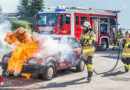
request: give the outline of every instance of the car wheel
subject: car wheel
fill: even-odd
[[[42,75],[43,79],[48,80],[54,79],[52,78],[54,77],[56,72],[55,67],[56,66],[52,63],[50,63],[47,68],[45,73]]]
[[[103,39],[101,43],[101,50],[106,50],[108,45],[107,46],[107,41]]]
[[[84,71],[85,64],[83,60],[80,60],[77,66],[76,65],[76,70],[77,72],[81,72]]]

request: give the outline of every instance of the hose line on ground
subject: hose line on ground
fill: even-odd
[[[99,73],[95,71],[97,70],[93,69],[94,73],[98,75],[108,73],[113,71],[117,66],[119,61],[121,49],[121,43],[123,39],[121,39],[119,46],[118,54],[117,61],[113,68],[108,71]]]

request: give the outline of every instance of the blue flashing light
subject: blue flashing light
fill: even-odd
[[[45,11],[43,10],[38,11],[41,13]]]
[[[67,11],[64,9],[56,9],[55,12],[63,11]]]
[[[116,13],[116,16],[118,16],[118,13]]]

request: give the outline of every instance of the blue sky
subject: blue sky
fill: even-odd
[[[120,26],[118,27],[121,27],[130,28],[130,0],[44,0],[45,2],[45,7],[48,8],[46,7],[51,7],[59,5],[62,5],[70,7],[72,6],[77,7],[89,8],[100,9],[116,10],[121,10],[120,14],[119,12],[119,18],[118,16]],[[0,0],[0,5],[1,5],[4,12],[12,12],[16,11],[16,10],[18,3],[19,0]]]

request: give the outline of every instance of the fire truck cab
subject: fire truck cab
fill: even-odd
[[[96,35],[96,41],[95,45],[98,46],[100,46],[102,50],[104,50],[108,48],[110,44],[113,44],[114,37],[115,39],[116,37],[118,26],[118,22],[117,15],[120,11],[103,10],[99,9],[93,9],[89,8],[89,9],[84,8],[72,7],[63,7],[65,8],[59,7],[50,7],[52,8],[48,8],[48,10],[40,10],[37,17],[36,22],[36,32],[40,34],[58,35],[69,35],[74,36],[79,40],[81,35],[83,31],[82,26],[82,24],[86,21],[90,22],[92,29]]]

